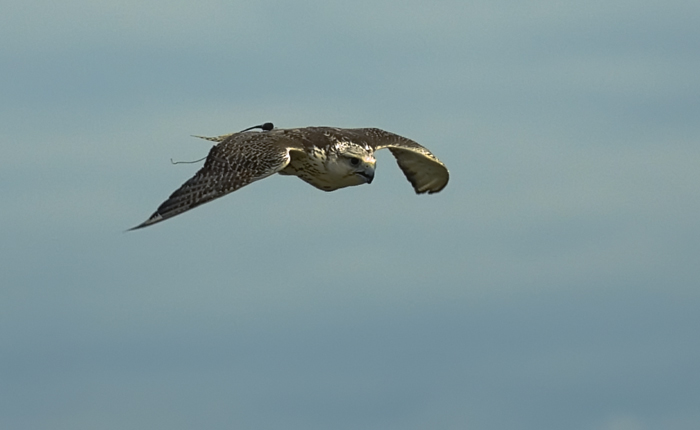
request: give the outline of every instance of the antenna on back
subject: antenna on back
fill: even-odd
[[[269,131],[273,129],[274,127],[273,123],[269,122],[263,124],[254,126],[241,131],[242,132],[249,131],[255,129],[260,129],[263,131]]]

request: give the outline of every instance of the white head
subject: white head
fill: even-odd
[[[373,154],[373,149],[366,145],[357,144],[352,142],[341,142],[334,143],[330,148],[326,164],[329,173],[337,177],[340,182],[341,180],[344,186],[359,185],[365,183],[371,183],[374,176],[376,161]]]

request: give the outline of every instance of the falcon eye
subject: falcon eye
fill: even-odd
[[[351,158],[350,159],[350,163],[354,166],[356,166],[360,164],[360,159],[356,158],[357,157],[353,157]]]

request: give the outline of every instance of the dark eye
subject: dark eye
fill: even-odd
[[[350,159],[350,163],[354,166],[356,166],[360,164],[360,159],[356,158],[357,157],[353,157],[351,158]]]

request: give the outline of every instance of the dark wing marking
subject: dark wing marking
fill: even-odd
[[[289,150],[303,150],[298,145],[282,136],[255,132],[245,132],[228,136],[210,150],[203,167],[168,198],[147,221],[129,230],[142,228],[175,216],[193,208],[237,190],[246,185],[274,174],[286,167],[290,159]]]
[[[412,140],[377,128],[366,128],[362,129],[346,129],[349,138],[366,142],[376,150],[388,148],[396,159],[399,166],[413,187],[417,194],[427,193],[431,194],[441,191],[447,184],[449,180],[449,172],[445,165],[426,148]]]

